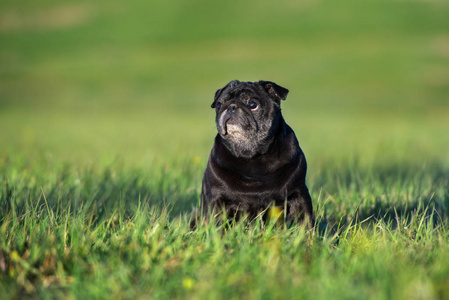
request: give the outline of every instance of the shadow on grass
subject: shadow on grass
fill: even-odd
[[[449,169],[438,163],[431,163],[424,167],[417,167],[397,163],[386,166],[378,166],[370,168],[360,168],[354,165],[344,169],[326,171],[316,178],[322,187],[315,212],[319,231],[329,230],[334,231],[343,225],[359,223],[372,224],[382,221],[393,229],[407,224],[420,217],[433,224],[447,224],[449,220]]]
[[[154,167],[151,171],[138,169],[125,170],[121,167],[111,167],[101,172],[87,170],[80,174],[66,166],[56,171],[51,170],[46,173],[37,170],[35,175],[25,168],[18,172],[18,176],[7,176],[12,172],[7,165],[2,167],[5,175],[0,194],[0,215],[5,216],[9,211],[18,216],[32,211],[44,214],[65,214],[69,208],[71,213],[93,213],[96,220],[101,220],[115,214],[128,218],[141,206],[146,205],[159,208],[168,207],[169,215],[172,219],[190,213],[199,202],[202,171],[201,166],[195,166],[188,161],[174,165]],[[345,168],[328,168],[317,173],[313,183],[312,196],[314,200],[316,217],[320,230],[370,218],[371,221],[382,220],[386,223],[393,223],[395,227],[405,220],[410,220],[418,214],[426,214],[435,224],[448,221],[449,193],[449,171],[440,164],[434,163],[422,168],[399,164],[369,168],[360,168],[353,164]],[[323,192],[315,191],[318,185]]]
[[[149,172],[142,170],[134,169],[123,171],[121,167],[113,168],[108,168],[99,173],[93,170],[89,170],[79,174],[66,166],[57,171],[46,174],[29,175],[30,171],[25,168],[23,179],[19,176],[5,176],[0,193],[0,216],[5,216],[9,213],[19,216],[31,212],[41,214],[66,215],[68,210],[72,214],[90,215],[94,214],[96,221],[118,214],[125,218],[130,217],[140,207],[148,206],[168,209],[171,217],[175,217],[185,212],[190,211],[198,204],[199,194],[198,185],[201,179],[197,170],[186,163],[172,168],[161,166]],[[4,220],[0,217],[0,224]],[[6,169],[5,174],[10,170]]]

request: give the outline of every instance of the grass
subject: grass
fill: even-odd
[[[14,173],[15,161],[2,164],[2,174],[9,174],[6,187],[2,193],[1,254],[0,258],[2,295],[13,297],[32,295],[43,297],[75,297],[103,298],[112,295],[116,298],[277,298],[310,297],[324,300],[337,294],[342,298],[401,299],[410,298],[443,299],[448,297],[448,265],[444,263],[449,257],[447,170],[433,166],[410,176],[411,170],[402,173],[389,170],[376,170],[366,173],[358,171],[355,166],[346,174],[340,172],[331,174],[326,170],[318,172],[316,181],[332,181],[331,193],[313,188],[312,196],[315,201],[317,227],[311,231],[300,227],[285,228],[259,222],[239,223],[231,227],[202,226],[193,232],[189,230],[188,213],[198,198],[198,169],[187,163],[171,165],[177,172],[130,170],[78,173],[65,169],[24,166]],[[43,182],[41,176],[46,179],[46,186],[40,186],[35,182]]]
[[[449,299],[449,141],[449,101],[449,7],[445,1],[281,1],[275,5],[267,1],[231,1],[215,6],[206,1],[156,3],[152,1],[39,1],[2,1],[0,8],[0,298],[62,298],[251,299],[333,298],[350,299]],[[191,232],[188,213],[198,204],[203,170],[216,132],[213,111],[209,108],[214,92],[230,80],[272,80],[291,90],[282,108],[286,120],[296,132],[309,164],[307,179],[318,223],[314,229],[263,224],[257,220],[225,226],[204,225]]]

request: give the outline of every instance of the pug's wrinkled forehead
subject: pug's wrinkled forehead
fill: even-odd
[[[241,82],[237,80],[233,80],[224,87],[216,91],[214,98],[214,101],[210,107],[215,108],[217,101],[222,99],[235,98],[239,97],[241,99],[245,99],[241,97],[245,97],[248,98],[252,96],[258,95],[263,96],[259,93],[264,93],[268,95],[271,99],[280,104],[280,100],[285,100],[289,91],[273,82],[269,81],[247,82]]]
[[[229,100],[236,99],[243,100],[247,100],[251,98],[257,97],[257,92],[253,89],[243,86],[238,86],[223,95],[222,100]]]

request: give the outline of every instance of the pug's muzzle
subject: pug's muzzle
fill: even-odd
[[[227,107],[223,107],[222,111],[219,115],[217,122],[217,127],[218,131],[223,138],[229,139],[238,138],[236,139],[246,138],[250,138],[251,134],[257,130],[257,125],[254,118],[245,105],[240,105],[237,103],[230,103]]]

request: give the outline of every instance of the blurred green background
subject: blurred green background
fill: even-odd
[[[283,104],[284,117],[296,132],[308,160],[311,173],[331,162],[356,160],[368,165],[396,162],[420,166],[429,162],[449,165],[449,1],[373,1],[327,1],[323,0],[279,1],[252,0],[215,2],[199,0],[147,1],[23,1],[1,0],[0,10],[0,157],[21,156],[42,161],[68,162],[81,166],[106,165],[119,160],[128,165],[145,166],[182,157],[204,165],[215,136],[214,112],[210,107],[215,91],[234,78],[245,81],[270,80],[290,89],[289,97]]]

